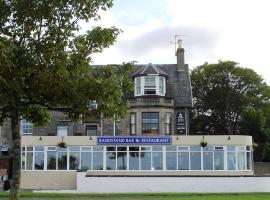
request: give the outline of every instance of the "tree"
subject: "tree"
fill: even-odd
[[[237,134],[252,135],[255,143],[259,145],[255,150],[255,160],[263,160],[265,153],[269,147],[270,125],[268,117],[270,117],[270,89],[260,76],[250,69],[240,67],[237,63],[230,61],[221,61],[216,64],[205,64],[194,69],[191,74],[191,78],[192,82],[194,99],[194,109],[191,116],[191,134],[203,134],[230,135]]]
[[[70,119],[77,120],[82,116],[98,116],[102,113],[106,117],[123,116],[127,108],[123,95],[131,89],[132,84],[129,79],[128,75],[132,67],[130,63],[125,63],[121,66],[101,67],[91,67],[91,54],[100,52],[114,43],[121,30],[114,27],[109,28],[91,27],[84,33],[77,32],[80,30],[79,22],[99,19],[98,11],[109,9],[112,5],[112,0],[58,0],[0,0],[0,116],[1,122],[10,118],[12,133],[11,156],[12,160],[12,171],[10,199],[19,199],[20,175],[21,145],[19,122],[22,117],[40,126],[49,121],[48,111],[52,110],[61,111],[67,114]],[[89,109],[89,101],[96,101],[99,105],[97,110]]]
[[[243,111],[246,109],[257,109],[269,104],[270,96],[269,87],[257,73],[250,69],[240,67],[237,63],[230,61],[221,61],[216,64],[205,64],[194,69],[191,73],[191,77],[193,89],[194,101],[193,121],[196,122],[195,129],[192,130],[193,133],[198,132],[202,132],[210,134],[238,134],[240,129],[240,122],[242,118]]]

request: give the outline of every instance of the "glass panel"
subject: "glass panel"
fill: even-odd
[[[127,151],[127,147],[117,147],[117,151]]]
[[[151,153],[149,152],[141,152],[140,154],[141,164],[140,162],[141,166],[141,170],[151,170]]]
[[[116,168],[116,152],[107,152],[106,155],[106,170],[115,170]]]
[[[69,157],[69,166],[70,170],[77,170],[79,169],[80,157],[80,153],[78,152],[70,152]]]
[[[191,170],[201,170],[201,152],[191,152],[190,154],[191,158],[190,157],[191,164],[190,162],[191,166]]]
[[[166,152],[166,169],[169,170],[175,170],[177,169],[176,166],[177,168],[176,164],[177,166],[176,159],[176,152]]]
[[[117,152],[117,170],[126,170],[127,168],[127,152]]]
[[[87,125],[86,128],[86,135],[89,136],[96,136],[97,134],[97,125]]]
[[[213,152],[203,152],[203,169],[206,170],[213,170]]]
[[[129,169],[132,170],[139,170],[139,152],[129,152]]]
[[[27,157],[26,166],[26,170],[33,170],[33,152],[27,152]]]
[[[203,147],[203,151],[213,151],[214,150],[213,146],[209,145],[205,146],[207,147]]]
[[[56,151],[48,151],[47,154],[47,169],[50,170],[56,170]]]
[[[252,170],[252,153],[251,152],[247,152],[247,170]]]
[[[84,151],[92,151],[92,147],[90,147],[84,146],[86,147],[81,147],[81,150]]]
[[[44,170],[44,152],[35,152],[35,170]]]
[[[141,147],[141,151],[151,151],[151,147]]]
[[[178,155],[178,170],[189,170],[189,152],[179,152]]]
[[[57,136],[67,136],[68,131],[68,127],[66,126],[57,126]]]
[[[22,165],[22,170],[25,170],[25,166],[26,168],[25,163],[26,165],[25,161],[26,157],[25,156],[25,152],[22,152],[22,159],[21,157]]]
[[[58,170],[66,170],[67,168],[67,152],[58,152]]]
[[[35,151],[44,151],[44,146],[36,146],[35,149]]]
[[[116,151],[116,147],[107,147],[107,149],[105,150],[110,151]]]
[[[162,146],[152,146],[152,151],[162,151],[162,149],[163,151]]]
[[[139,147],[129,147],[129,151],[139,151]]]
[[[69,151],[78,151],[79,153],[80,149],[80,146],[69,146]]]
[[[227,146],[227,150],[230,151],[235,151],[236,150],[236,146]]]
[[[103,152],[93,152],[93,170],[103,170]]]
[[[227,155],[227,169],[230,170],[236,170],[236,153],[234,152],[228,152]]]
[[[238,170],[245,170],[245,152],[244,151],[240,151],[239,153],[238,151]]]
[[[166,146],[166,151],[176,151],[176,146]]]
[[[197,145],[194,145],[190,146],[190,151],[201,151],[201,146]]]
[[[224,151],[214,151],[214,170],[224,170]]]
[[[189,149],[189,147],[187,146],[179,146],[178,149],[180,151],[188,151]]]
[[[84,170],[89,170],[91,169],[92,157],[92,152],[82,152],[81,155],[81,169]]]
[[[103,151],[103,146],[93,146],[93,151]]]
[[[162,170],[163,168],[163,153],[161,152],[153,152],[152,155],[152,170]]]

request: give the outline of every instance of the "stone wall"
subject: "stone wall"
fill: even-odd
[[[255,162],[254,165],[254,174],[257,175],[270,175],[270,162]]]

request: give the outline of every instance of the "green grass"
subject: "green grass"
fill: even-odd
[[[21,199],[26,200],[77,200],[75,199],[82,200],[109,200],[113,199],[132,200],[196,200],[194,199],[201,200],[270,200],[270,193],[121,193],[119,194],[115,193],[111,194],[107,194],[91,193],[92,194],[84,193],[43,193],[21,192]],[[0,200],[8,200],[8,193],[4,192],[0,192]]]

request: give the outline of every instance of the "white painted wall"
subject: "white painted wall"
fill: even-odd
[[[270,192],[270,177],[85,177],[85,172],[80,172],[82,173],[77,173],[77,192],[110,193],[140,192]]]

